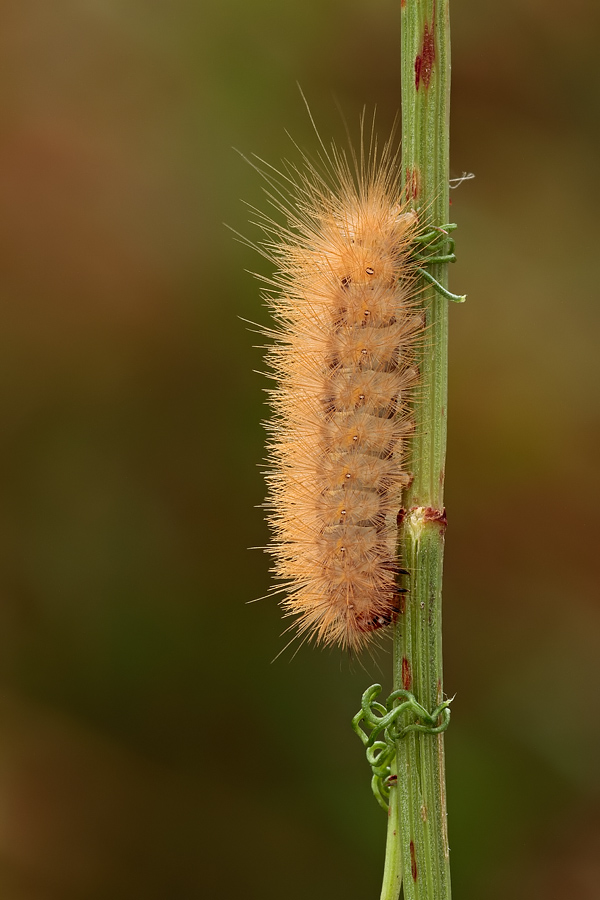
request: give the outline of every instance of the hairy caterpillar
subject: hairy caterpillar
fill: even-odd
[[[410,253],[419,230],[417,216],[401,198],[399,161],[389,141],[379,153],[371,131],[370,147],[348,154],[323,146],[316,164],[303,154],[303,168],[287,166],[285,173],[260,171],[269,183],[268,196],[287,221],[283,226],[259,212],[258,224],[268,238],[258,249],[277,266],[265,298],[277,327],[262,332],[274,339],[266,357],[277,385],[269,392],[274,419],[267,424],[269,456],[267,518],[272,530],[273,571],[283,584],[285,614],[295,617],[298,631],[321,642],[359,650],[377,630],[393,622],[400,608],[399,567],[397,559],[397,519],[403,487],[411,480],[406,468],[405,440],[413,427],[408,404],[418,376],[414,362],[415,350],[425,323],[416,306],[416,265]]]

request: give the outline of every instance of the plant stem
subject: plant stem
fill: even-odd
[[[443,700],[441,613],[441,590],[445,521],[443,498],[446,438],[448,301],[421,279],[419,287],[426,323],[418,361],[420,373],[419,396],[414,408],[415,432],[411,452],[413,480],[404,497],[405,513],[400,529],[401,565],[410,570],[408,595],[394,632],[394,689],[411,690],[424,708],[431,711]],[[448,223],[450,54],[448,0],[402,0],[402,152],[405,198],[419,213],[422,226]],[[390,816],[387,852],[400,857],[404,874],[404,900],[449,900],[451,895],[447,827],[443,736],[411,732],[397,742],[397,785],[391,792],[398,811],[399,830],[395,824],[396,815]],[[436,264],[429,271],[442,285],[447,286],[447,264]],[[381,900],[397,900],[400,888],[385,881]]]
[[[396,789],[391,789],[389,798],[387,835],[385,861],[381,900],[394,900],[399,897],[402,880],[402,868],[401,849],[399,837],[400,833],[400,826],[398,800],[398,795]],[[390,766],[392,775],[396,774],[396,765],[395,760]]]

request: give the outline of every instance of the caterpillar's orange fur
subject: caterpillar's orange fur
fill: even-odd
[[[276,339],[266,356],[278,385],[269,392],[275,417],[269,425],[268,518],[275,537],[269,551],[275,559],[274,572],[285,584],[284,610],[296,618],[300,633],[308,633],[321,642],[359,650],[375,631],[393,621],[399,608],[396,516],[401,505],[401,491],[410,478],[406,470],[405,438],[412,427],[407,401],[418,376],[413,360],[415,346],[423,329],[423,319],[415,307],[415,268],[410,252],[418,217],[401,202],[399,164],[388,143],[380,154],[371,140],[371,149],[349,158],[335,149],[322,152],[316,165],[305,156],[303,169],[290,168],[279,178],[268,174],[271,201],[286,214],[287,224],[282,227],[263,215],[259,223],[270,239],[261,249],[278,267],[266,298],[278,327],[265,332]]]

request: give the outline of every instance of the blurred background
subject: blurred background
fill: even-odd
[[[231,147],[273,162],[298,156],[284,129],[309,150],[316,145],[295,81],[302,85],[323,135],[345,141],[338,103],[352,128],[366,103],[386,136],[399,106],[398,0],[207,2],[200,0],[6,0],[1,4],[0,231],[2,290],[0,338],[1,574],[0,631],[0,892],[4,900],[98,900],[122,898],[366,898],[379,896],[386,819],[372,797],[363,749],[349,727],[363,689],[376,679],[389,688],[390,652],[358,661],[307,647],[271,662],[284,645],[280,613],[273,601],[245,605],[268,590],[268,559],[246,549],[267,541],[261,514],[264,398],[260,342],[238,318],[268,322],[249,269],[268,274],[268,264],[235,240],[222,223],[255,237],[242,200],[265,207],[260,179]],[[597,283],[599,82],[597,51],[600,12],[588,1],[511,0],[498,4],[453,4],[452,175],[473,171],[477,178],[452,193],[458,257],[450,286],[468,293],[467,305],[452,308],[445,602],[445,689],[456,697],[446,745],[453,894],[462,900],[600,898],[599,539],[600,313]]]

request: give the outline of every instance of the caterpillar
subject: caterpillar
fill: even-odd
[[[414,354],[425,326],[417,303],[416,264],[410,252],[419,229],[418,216],[402,198],[399,157],[389,140],[379,152],[373,129],[366,148],[362,121],[359,154],[321,146],[316,162],[303,153],[301,166],[286,165],[284,172],[256,167],[267,180],[270,203],[286,218],[283,224],[256,210],[258,224],[266,238],[257,248],[276,268],[263,295],[276,326],[261,331],[272,340],[265,357],[276,386],[268,391],[273,417],[268,423],[267,517],[272,533],[269,551],[278,585],[271,593],[282,592],[284,614],[293,617],[300,636],[358,651],[381,629],[395,621],[401,605],[396,523],[403,488],[410,482],[405,443],[414,426],[409,411],[418,377]]]

